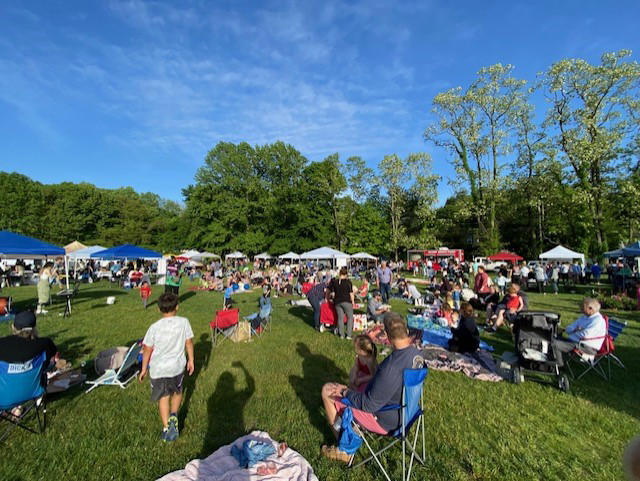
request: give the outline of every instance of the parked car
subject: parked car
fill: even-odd
[[[483,265],[486,271],[493,272],[498,271],[501,267],[506,265],[507,263],[503,261],[494,261],[496,262],[490,260],[485,257],[475,257],[473,262]]]

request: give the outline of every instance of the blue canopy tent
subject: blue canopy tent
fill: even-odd
[[[65,249],[30,237],[7,231],[0,231],[0,256],[13,259],[42,259],[48,257],[65,256]]]
[[[64,248],[53,245],[37,239],[8,231],[0,231],[0,257],[12,259],[44,259],[51,257],[64,256],[65,262],[66,286],[68,291],[68,260]]]
[[[130,244],[125,244],[118,246],[92,253],[90,258],[96,258],[105,260],[138,259],[142,259],[161,258],[163,254]]]
[[[622,255],[625,257],[639,257],[640,255],[640,241],[638,241],[634,243],[624,247],[622,250]]]

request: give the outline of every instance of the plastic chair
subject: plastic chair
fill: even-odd
[[[215,347],[226,339],[230,338],[238,325],[239,319],[239,309],[225,309],[216,311],[216,318],[210,322],[211,337],[213,346]]]
[[[131,376],[127,377],[129,372],[138,361],[138,357],[142,348],[137,341],[130,348],[125,357],[123,363],[118,370],[112,369],[107,369],[105,373],[95,380],[91,381],[85,381],[86,384],[93,385],[85,392],[88,393],[100,385],[107,385],[118,386],[123,389],[137,376],[139,370],[135,370]]]
[[[46,378],[44,372],[46,357],[46,353],[44,352],[33,359],[23,363],[10,363],[0,360],[0,422],[5,421],[10,424],[0,435],[0,442],[7,438],[12,429],[17,426],[30,432],[38,434],[44,432],[46,425]],[[38,430],[30,427],[27,423],[33,411],[37,420]],[[20,406],[20,415],[15,415],[10,411]]]
[[[373,459],[381,470],[388,481],[392,480],[380,461],[380,455],[398,443],[402,444],[402,481],[409,481],[414,459],[423,465],[426,454],[424,432],[424,418],[423,385],[428,373],[427,367],[416,369],[405,369],[403,373],[403,380],[402,401],[401,405],[390,405],[383,408],[383,410],[401,410],[401,424],[399,428],[384,436],[394,438],[390,443],[378,451],[374,451],[366,435],[373,436],[381,435],[366,431],[354,422],[354,429],[362,438],[371,456],[353,466],[355,455],[351,457],[349,468],[355,468],[365,464]],[[422,457],[417,453],[416,449],[420,433],[422,433]],[[412,442],[409,436],[412,426],[417,423],[417,428]],[[411,454],[407,468],[407,448]]]

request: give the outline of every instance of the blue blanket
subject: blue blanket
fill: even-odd
[[[452,334],[450,328],[441,326],[421,316],[407,315],[409,328],[419,329],[423,331],[422,338],[423,343],[437,345],[448,349],[448,341],[452,338]],[[481,349],[489,351],[494,351],[494,348],[481,339],[479,347]]]

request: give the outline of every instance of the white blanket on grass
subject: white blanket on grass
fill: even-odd
[[[268,481],[283,480],[300,481],[318,481],[309,463],[297,452],[288,447],[280,458],[275,454],[250,468],[240,468],[237,460],[231,454],[231,448],[234,444],[241,448],[244,441],[250,439],[265,442],[272,442],[277,452],[278,443],[271,438],[267,432],[254,431],[250,434],[239,438],[233,443],[221,447],[205,459],[197,459],[190,461],[183,469],[167,474],[156,481],[251,481],[255,480]],[[256,469],[267,462],[273,462],[278,469],[277,473],[270,475],[258,475]]]

